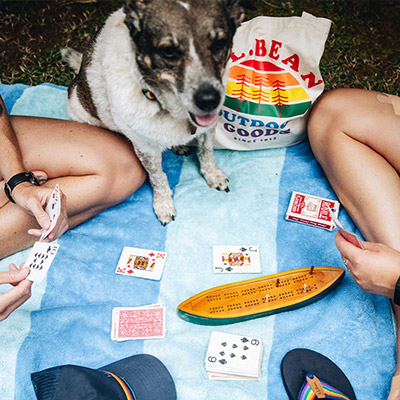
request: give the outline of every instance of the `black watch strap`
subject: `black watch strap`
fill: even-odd
[[[32,172],[24,172],[15,175],[9,179],[9,181],[5,184],[4,189],[5,193],[10,201],[13,203],[15,203],[14,199],[13,199],[11,194],[13,189],[19,184],[25,182],[29,182],[34,185],[36,186],[40,186],[39,182],[35,176]]]
[[[400,276],[399,279],[398,278],[395,288],[393,301],[395,303],[393,304],[400,305]]]

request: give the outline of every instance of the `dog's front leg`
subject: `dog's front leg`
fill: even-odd
[[[223,171],[219,169],[215,163],[213,153],[213,135],[210,133],[205,133],[197,138],[198,145],[197,152],[198,157],[200,165],[200,171],[207,183],[209,187],[214,188],[218,190],[224,190],[229,193],[228,181],[229,181],[226,175]]]
[[[142,152],[136,148],[135,149],[136,153],[146,171],[148,172],[150,182],[153,189],[153,208],[159,220],[164,226],[171,221],[175,219],[176,210],[172,198],[172,191],[169,185],[167,176],[162,169],[162,152],[150,153],[146,152]]]

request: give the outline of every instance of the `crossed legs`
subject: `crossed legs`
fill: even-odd
[[[386,96],[376,92],[354,89],[338,89],[324,95],[316,104],[311,114],[308,127],[309,139],[314,153],[339,199],[367,241],[382,243],[400,252],[400,115],[395,114],[393,105],[389,101],[383,102],[377,98]],[[400,307],[393,306],[397,322],[397,363],[395,376],[400,376]],[[390,399],[400,399],[400,380],[397,380],[396,389],[394,379]]]
[[[43,118],[25,117],[10,117],[20,147],[26,171],[44,171],[48,177],[46,186],[53,187],[58,183],[67,198],[67,210],[70,228],[74,227],[104,210],[122,201],[138,189],[144,182],[146,175],[133,150],[131,143],[121,136],[96,127],[75,122]],[[32,245],[37,239],[26,232],[31,228],[39,228],[36,220],[5,199],[1,191],[0,198],[0,259]]]

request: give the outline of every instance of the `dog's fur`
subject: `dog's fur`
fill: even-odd
[[[243,11],[238,0],[127,0],[126,5],[111,15],[97,35],[93,38],[83,56],[71,49],[64,50],[63,58],[74,68],[80,69],[77,77],[68,90],[68,110],[73,119],[99,126],[124,134],[132,141],[136,152],[148,174],[154,192],[153,207],[160,221],[165,224],[174,219],[175,213],[171,190],[161,164],[162,153],[165,149],[187,145],[194,137],[198,143],[198,155],[201,173],[210,187],[229,191],[227,177],[216,165],[213,158],[213,134],[218,113],[224,98],[223,80],[226,63],[230,55],[233,36],[243,17]],[[155,100],[150,100],[143,94],[148,91],[155,95]]]

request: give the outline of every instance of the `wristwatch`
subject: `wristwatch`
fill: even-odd
[[[400,305],[400,276],[399,279],[397,281],[395,288],[394,296],[393,300],[394,304],[399,305]]]
[[[36,186],[40,186],[39,182],[35,176],[32,172],[24,172],[15,175],[9,179],[9,181],[5,184],[4,189],[5,193],[9,200],[13,203],[15,203],[14,199],[13,199],[11,194],[13,189],[19,184],[25,182],[29,182],[34,185]]]

